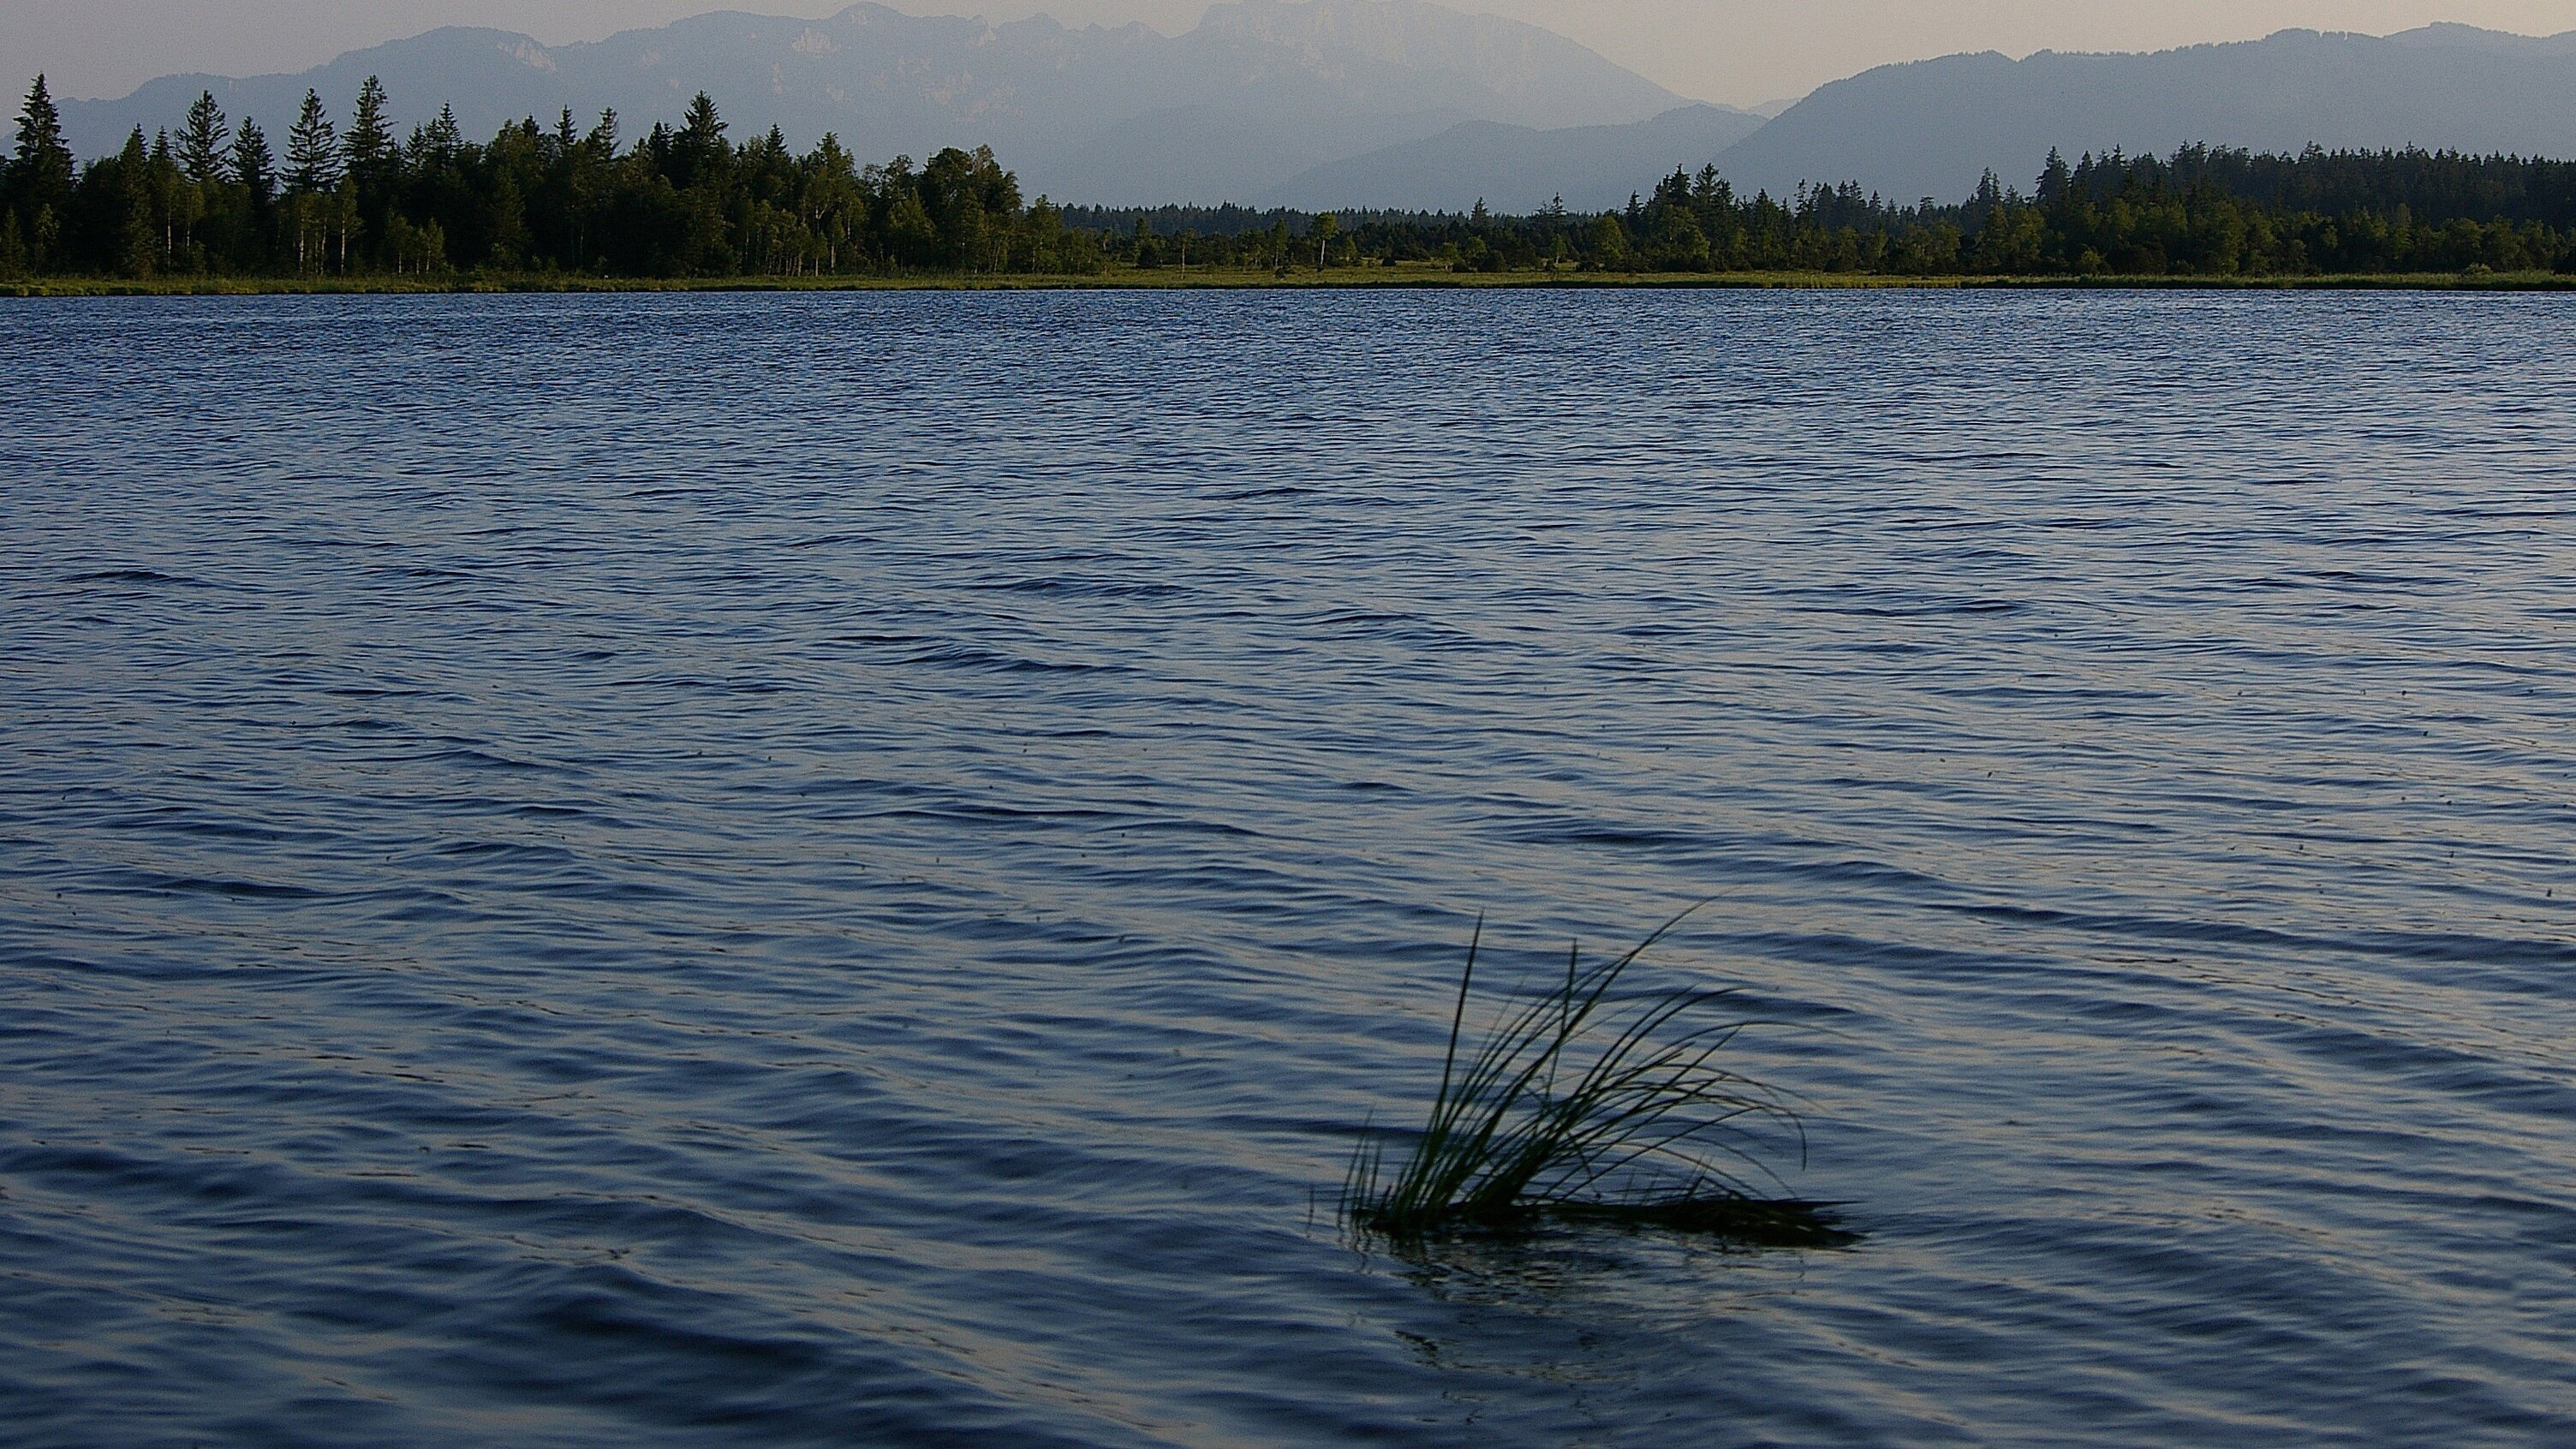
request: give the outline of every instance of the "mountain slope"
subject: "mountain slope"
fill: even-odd
[[[2576,33],[2538,40],[2446,24],[2384,38],[2287,30],[2260,41],[2142,54],[2035,54],[2019,62],[1991,52],[1885,67],[1824,87],[1721,156],[1719,165],[1740,188],[1786,192],[1798,183],[1853,180],[1890,197],[1958,199],[1971,192],[1986,167],[2028,190],[2051,146],[2072,158],[2084,150],[2162,151],[2194,141],[2292,152],[2312,142],[2331,147],[2422,147],[2576,156]]]
[[[630,131],[671,118],[702,88],[715,97],[739,137],[779,125],[800,146],[831,130],[862,157],[992,143],[1032,189],[1076,200],[1218,200],[1249,195],[1323,161],[1424,137],[1467,118],[1549,127],[1642,121],[1682,103],[1680,98],[1556,34],[1500,18],[1464,15],[1421,0],[1244,0],[1215,6],[1196,30],[1171,38],[1141,26],[1070,29],[1044,17],[998,26],[956,17],[917,17],[867,3],[817,21],[722,12],[579,44],[549,47],[507,31],[451,28],[349,54],[309,72],[238,80],[193,76],[158,79],[121,100],[66,103],[65,128],[83,155],[113,150],[130,126],[174,127],[198,91],[211,88],[235,120],[249,114],[280,135],[309,87],[342,114],[366,75],[382,76],[404,129],[452,102],[468,135],[482,137],[523,115],[549,121],[567,106],[585,129],[604,107],[618,110]]]
[[[1265,199],[1274,204],[1311,209],[1352,208],[1467,210],[1480,200],[1501,213],[1526,214],[1559,197],[1575,211],[1616,208],[1680,165],[1694,170],[1764,126],[1761,118],[1746,112],[1704,105],[1683,107],[1638,124],[1541,130],[1486,121],[1468,121],[1436,135],[1316,167],[1292,179]]]

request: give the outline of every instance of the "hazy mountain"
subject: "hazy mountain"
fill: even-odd
[[[1679,165],[1695,170],[1765,125],[1757,114],[1697,104],[1630,125],[1543,130],[1488,121],[1469,121],[1429,137],[1318,166],[1294,178],[1263,199],[1269,203],[1305,208],[1413,208],[1464,211],[1481,199],[1497,212],[1529,213],[1558,196],[1573,210],[1616,208]]]
[[[1213,7],[1198,28],[1173,38],[1140,26],[1068,28],[1043,18],[996,26],[957,17],[918,17],[863,3],[822,21],[717,13],[586,43],[548,47],[516,33],[455,27],[345,55],[310,72],[237,80],[191,75],[155,80],[122,100],[67,103],[65,127],[83,155],[113,150],[130,126],[174,127],[199,91],[211,89],[234,118],[251,115],[281,136],[307,88],[317,89],[342,117],[364,76],[381,75],[406,129],[451,102],[469,135],[482,136],[523,115],[549,121],[568,105],[583,126],[612,106],[634,135],[657,119],[674,119],[696,90],[713,95],[740,137],[779,124],[799,146],[833,130],[863,158],[989,142],[1035,191],[1077,201],[1215,201],[1252,195],[1323,162],[1429,136],[1470,119],[1545,128],[1639,122],[1683,103],[1681,98],[1554,33],[1497,17],[1469,16],[1418,0],[1239,0]]]
[[[1880,68],[1822,88],[1723,155],[1718,164],[1739,187],[1786,192],[1800,181],[1855,181],[1891,197],[1955,200],[1969,194],[1986,168],[2028,191],[2051,146],[2073,159],[2084,150],[2164,151],[2194,141],[2292,152],[2312,142],[2332,147],[2423,147],[2576,156],[2576,32],[2542,40],[2443,24],[2384,38],[2287,30],[2260,41],[2141,54],[2036,54],[2018,62],[1990,52]]]

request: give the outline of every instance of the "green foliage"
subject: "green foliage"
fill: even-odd
[[[1350,255],[1383,263],[1445,263],[1460,271],[1573,268],[1616,273],[1808,272],[1887,275],[2292,277],[2333,272],[2424,272],[2576,270],[2576,164],[2427,152],[2308,152],[2292,158],[2190,146],[2167,158],[2051,155],[2031,196],[1987,176],[1964,203],[1896,205],[1852,186],[1804,188],[1785,198],[1741,195],[1712,168],[1675,173],[1622,210],[1581,217],[1554,203],[1529,217],[1345,212],[1336,217]],[[1166,207],[1154,211],[1080,210],[1070,220],[1120,238],[1142,218],[1156,247],[1185,227],[1200,236],[1199,254],[1213,265],[1266,265],[1264,232],[1313,224],[1292,213]]]
[[[117,156],[96,161],[85,167],[68,211],[67,250],[75,255],[98,258],[107,264],[101,269],[115,276],[134,278],[154,274],[163,251],[156,218],[161,208],[155,206],[159,167],[153,159],[138,127]]]
[[[38,76],[18,119],[14,152],[0,171],[0,216],[16,227],[0,263],[28,273],[97,275],[409,275],[455,268],[610,278],[1095,275],[1116,264],[1292,272],[1423,263],[1468,272],[1713,273],[1771,271],[1901,275],[2282,277],[2329,272],[2576,271],[2576,163],[2413,151],[2262,154],[2189,146],[2166,158],[2051,154],[2030,196],[1987,176],[1966,202],[1894,204],[1849,185],[1743,197],[1712,168],[1676,172],[1620,210],[1580,216],[1555,203],[1532,215],[1250,211],[1239,207],[1107,210],[1025,202],[1015,176],[984,148],[862,166],[831,135],[799,155],[778,131],[737,142],[710,96],[694,96],[681,119],[624,144],[614,111],[583,133],[567,111],[550,127],[522,119],[480,144],[464,136],[451,108],[398,142],[383,85],[368,77],[340,134],[322,97],[309,92],[287,135],[283,170],[256,120],[230,124],[211,92],[200,94],[169,141],[74,168],[46,82]]]
[[[1570,952],[1562,986],[1504,1009],[1481,1043],[1462,1058],[1460,1050],[1482,931],[1471,945],[1455,1003],[1441,1080],[1425,1125],[1391,1179],[1384,1171],[1382,1139],[1367,1139],[1355,1153],[1342,1198],[1345,1218],[1363,1230],[1401,1241],[1461,1228],[1516,1228],[1549,1217],[1689,1228],[1768,1242],[1826,1245],[1851,1239],[1832,1227],[1823,1204],[1760,1198],[1740,1173],[1768,1174],[1748,1152],[1747,1119],[1767,1119],[1794,1129],[1797,1121],[1772,1090],[1717,1066],[1715,1058],[1749,1022],[1706,1018],[1727,994],[1684,990],[1633,998],[1617,990],[1629,967],[1684,919],[1678,916],[1620,958],[1587,969],[1578,948]]]
[[[380,179],[397,154],[386,112],[388,96],[377,76],[370,75],[362,84],[353,112],[350,128],[343,142],[347,167],[352,176],[365,180]]]
[[[267,142],[264,133],[255,120],[245,118],[236,134],[231,158],[231,179],[255,205],[263,206],[275,195],[276,179],[274,155]]]
[[[188,181],[202,186],[214,184],[224,179],[226,143],[231,134],[227,119],[209,90],[193,103],[183,124],[179,149],[180,164]]]
[[[309,89],[298,118],[288,135],[288,182],[291,193],[310,194],[327,190],[339,180],[341,160],[335,130],[317,94]]]
[[[918,168],[907,158],[863,168],[832,135],[800,157],[777,130],[738,146],[711,98],[696,96],[677,127],[662,125],[622,152],[613,111],[583,134],[567,111],[548,129],[529,119],[504,128],[486,145],[467,141],[450,108],[397,145],[386,122],[388,95],[373,76],[361,88],[343,139],[318,94],[309,92],[288,137],[284,173],[255,120],[233,129],[209,92],[198,99],[160,163],[130,154],[96,163],[78,181],[90,219],[70,244],[75,270],[98,274],[425,275],[455,267],[649,277],[1046,273],[1094,275],[1109,264],[1099,239],[1071,230],[1053,204],[1024,205],[1016,180],[988,150],[942,150]],[[55,124],[40,85],[26,125],[42,136]],[[16,265],[30,267],[32,220],[21,219]],[[127,216],[141,196],[141,230],[106,219]]]
[[[75,164],[61,134],[59,110],[51,98],[45,77],[36,76],[17,123],[14,150],[7,169],[11,199],[29,210],[42,205],[60,208],[69,198]]]
[[[17,123],[13,152],[5,168],[0,168],[0,207],[19,224],[17,255],[21,271],[67,270],[76,256],[65,256],[61,236],[74,189],[73,159],[61,135],[59,114],[42,74],[36,76]]]

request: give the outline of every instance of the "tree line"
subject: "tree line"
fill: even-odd
[[[414,275],[465,269],[628,276],[825,276],[876,273],[1094,273],[1108,265],[1096,236],[1067,228],[1051,203],[1024,204],[1016,179],[984,148],[862,166],[829,134],[804,155],[792,153],[778,130],[737,145],[712,100],[700,93],[677,125],[659,123],[628,145],[612,110],[583,130],[566,110],[550,129],[528,118],[480,144],[463,136],[451,107],[398,141],[387,119],[390,97],[373,77],[362,86],[344,130],[310,91],[280,153],[253,117],[233,124],[207,92],[171,132],[132,133],[118,154],[75,167],[41,75],[20,112],[13,155],[0,176],[0,275]]]
[[[1374,213],[1328,217],[1232,208],[1066,209],[1070,224],[1134,238],[1110,249],[1122,260],[1145,266],[1267,264],[1282,259],[1445,263],[1457,271],[1577,270],[1664,273],[1783,271],[1894,275],[2262,277],[2344,273],[2576,270],[2576,163],[2421,151],[2307,151],[2295,157],[2190,145],[2167,157],[2087,154],[2071,165],[2053,151],[2030,194],[1988,175],[1965,202],[1896,204],[1851,185],[1799,188],[1787,197],[1741,193],[1713,167],[1677,171],[1618,211],[1581,215],[1554,203],[1529,216]]]
[[[1616,211],[1580,214],[1555,203],[1527,216],[1406,212],[1311,213],[1241,208],[1070,209],[1023,198],[1016,178],[985,148],[861,165],[831,134],[798,155],[777,130],[739,144],[707,95],[629,143],[613,110],[582,128],[566,110],[550,128],[525,118],[482,143],[464,137],[451,108],[398,139],[383,86],[369,78],[343,124],[309,91],[279,150],[254,118],[229,119],[210,92],[149,140],[137,127],[117,154],[76,165],[42,76],[28,94],[0,180],[0,276],[406,276],[472,272],[640,277],[994,275],[1097,275],[1112,266],[1295,270],[1426,262],[1458,271],[1686,272],[1789,271],[1931,275],[2277,276],[2332,272],[2576,271],[2576,163],[2416,150],[2272,155],[2194,145],[2168,155],[2051,156],[2028,194],[1989,175],[1962,203],[1894,203],[1849,184],[1744,196],[1713,167],[1678,170]]]

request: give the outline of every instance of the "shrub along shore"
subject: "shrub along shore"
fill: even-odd
[[[256,118],[228,119],[210,93],[150,139],[138,127],[116,155],[75,164],[42,76],[29,91],[0,181],[0,294],[862,288],[1417,286],[2292,286],[2526,289],[2576,285],[2576,162],[2416,151],[2256,153],[2196,146],[2159,156],[2047,157],[2030,194],[1989,175],[1966,201],[1897,204],[1848,185],[1744,196],[1713,168],[1675,172],[1616,211],[1313,213],[1235,207],[1090,208],[1024,200],[1016,177],[986,148],[862,165],[829,134],[801,155],[775,130],[738,144],[708,96],[629,143],[618,115],[505,125],[487,144],[466,139],[450,111],[397,140],[381,85],[364,84],[344,125],[310,92],[277,154]]]

